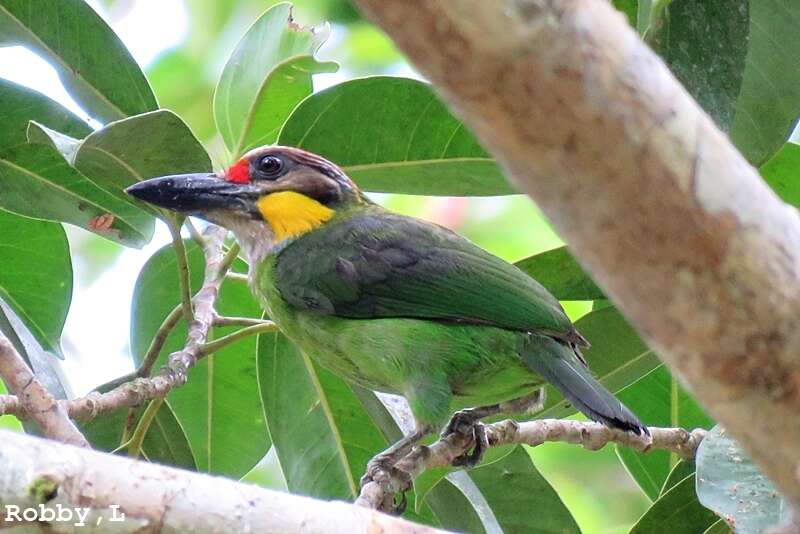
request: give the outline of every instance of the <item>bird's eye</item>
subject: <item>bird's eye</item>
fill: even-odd
[[[258,166],[257,168],[259,172],[264,178],[271,179],[276,179],[284,167],[283,161],[279,158],[275,156],[265,156],[258,162]]]

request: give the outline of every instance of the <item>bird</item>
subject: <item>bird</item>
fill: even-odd
[[[590,344],[576,329],[557,299],[542,285],[514,265],[482,249],[464,237],[437,224],[391,212],[370,200],[339,166],[318,155],[298,148],[272,145],[251,150],[222,172],[173,175],[144,180],[125,190],[136,199],[169,210],[196,216],[232,231],[249,263],[249,285],[271,320],[302,352],[344,379],[368,389],[405,396],[415,420],[414,430],[370,461],[362,484],[380,468],[390,468],[425,436],[441,428],[443,435],[458,431],[472,440],[472,450],[455,460],[454,465],[475,466],[488,445],[480,420],[490,416],[539,410],[544,399],[544,385],[550,383],[585,416],[606,426],[642,435],[650,435],[646,426],[592,375],[580,350]]]

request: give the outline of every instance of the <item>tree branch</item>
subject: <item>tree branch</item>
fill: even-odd
[[[0,479],[0,501],[3,505],[3,517],[16,510],[43,508],[54,511],[59,506],[85,510],[84,526],[74,525],[79,519],[73,515],[73,521],[61,521],[19,523],[28,527],[27,532],[73,532],[100,533],[112,531],[161,532],[256,532],[266,534],[337,534],[389,532],[395,533],[434,534],[442,531],[341,502],[325,502],[206,475],[77,448],[8,431],[0,431],[0,463],[3,467],[3,475]],[[112,522],[112,518],[123,514],[126,522]],[[18,523],[6,523],[13,528]]]
[[[609,443],[617,443],[644,452],[660,449],[675,453],[685,458],[693,458],[697,447],[706,434],[704,429],[696,429],[690,432],[680,428],[666,428],[650,427],[651,437],[641,436],[604,426],[600,423],[553,419],[543,419],[519,423],[510,420],[484,425],[490,447],[514,444],[526,444],[534,447],[546,442],[561,442],[580,445],[591,450],[597,450]],[[423,472],[433,468],[450,466],[454,459],[467,453],[474,444],[472,439],[459,434],[451,434],[428,446],[417,446],[394,466],[402,473],[382,471],[362,488],[356,504],[376,509],[390,511],[395,495],[408,487],[408,476],[413,480]]]
[[[88,420],[119,408],[137,406],[156,397],[163,397],[174,388],[182,386],[186,382],[188,370],[203,356],[201,349],[206,341],[215,316],[214,304],[227,269],[235,257],[234,246],[224,255],[222,245],[226,232],[217,226],[206,238],[205,258],[206,262],[205,275],[203,285],[194,298],[195,307],[194,318],[189,325],[186,344],[181,350],[171,354],[167,363],[152,378],[137,378],[124,383],[105,393],[93,392],[85,397],[57,402],[67,412],[70,418]],[[0,396],[0,415],[12,414],[23,419],[29,414],[12,396]]]
[[[800,462],[800,331],[796,326],[800,311],[800,220],[795,209],[780,201],[651,50],[639,38],[607,0],[461,0],[453,3],[424,0],[355,0],[362,10],[383,28],[503,166],[514,182],[533,198],[597,282],[706,409],[729,430],[793,504],[800,505],[800,481],[795,475]]]
[[[63,407],[36,378],[31,370],[9,340],[0,337],[0,375],[11,393],[18,399],[17,409],[29,416],[42,430],[47,437],[82,447],[90,447],[89,443],[69,418]],[[8,401],[0,401],[0,408],[8,408]]]

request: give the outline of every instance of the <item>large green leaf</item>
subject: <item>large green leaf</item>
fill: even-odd
[[[259,335],[258,375],[265,416],[289,491],[321,498],[353,500],[358,495],[359,481],[365,470],[368,459],[387,447],[388,443],[373,422],[349,384],[315,363],[302,353],[281,333]]]
[[[590,300],[605,299],[604,295],[591,278],[569,252],[566,247],[559,247],[515,262],[516,266],[541,283],[559,300]]]
[[[723,130],[728,131],[732,123],[743,78],[747,48],[748,20],[748,0],[674,0],[661,3],[665,6],[660,11],[647,35],[647,40],[664,59],[676,76]]]
[[[800,4],[783,0],[674,0],[660,3],[652,15],[653,21],[647,37],[689,91],[730,135],[732,140],[750,162],[758,165],[773,155],[788,137],[800,111],[800,71],[796,68],[800,50],[800,43],[796,38],[796,30],[800,20]]]
[[[13,146],[0,152],[0,207],[30,217],[71,223],[107,238],[131,246],[142,246],[151,239],[153,230],[153,217],[129,201],[121,199],[101,188],[67,163],[53,147],[39,144]],[[114,217],[112,225],[107,229],[93,225],[96,218],[108,214]]]
[[[15,417],[11,415],[2,415],[0,418],[0,429],[16,431],[22,431],[22,426],[19,420]],[[1,379],[0,382],[0,395],[7,394],[7,391]]]
[[[156,109],[157,103],[144,75],[120,40],[98,14],[84,0],[57,0],[36,5],[29,0],[0,0],[0,44],[26,46],[49,61],[59,74],[66,88],[79,104],[101,122],[105,122]]]
[[[612,392],[616,392],[635,382],[661,364],[657,356],[643,341],[617,310],[612,307],[607,307],[589,313],[576,322],[576,327],[593,345],[583,352],[591,370],[602,384]],[[577,411],[551,386],[547,386],[547,397],[544,410],[538,413],[536,417],[565,417]]]
[[[617,394],[618,398],[629,407],[649,426],[670,427],[680,427],[690,430],[700,427],[709,428],[714,424],[696,402],[678,383],[666,367],[662,366]],[[631,474],[648,497],[652,500],[656,500],[660,494],[671,469],[678,463],[679,457],[662,450],[657,450],[642,454],[626,447],[617,447],[617,453]]]
[[[534,466],[529,454],[522,446],[517,446],[514,450],[499,461],[473,469],[468,474],[475,483],[495,516],[504,533],[509,534],[534,532],[563,534],[572,532],[579,533],[580,529],[569,511],[556,492]]]
[[[772,189],[786,202],[800,208],[800,145],[788,142],[770,159],[759,169],[763,178]]]
[[[63,227],[59,224],[20,217],[0,209],[0,292],[0,296],[14,311],[45,350],[60,353],[60,338],[72,296],[72,268],[69,247]]]
[[[255,367],[256,340],[251,336],[199,361],[190,372],[187,384],[171,392],[167,399],[188,438],[199,470],[238,478],[245,474],[266,454],[270,443],[262,413]],[[153,255],[144,266],[135,285],[132,307],[131,336],[131,350],[137,363],[143,357],[153,336],[164,319],[180,301],[176,256],[171,246],[166,246]],[[221,315],[257,317],[262,312],[244,284],[224,283],[215,305]],[[202,251],[195,244],[187,242],[192,291],[197,291],[202,283],[204,264]],[[181,320],[167,339],[159,360],[159,365],[172,352],[181,348],[185,342],[186,324]],[[230,333],[233,328],[214,328],[215,336]],[[247,269],[243,262],[237,261],[235,267],[240,270]]]
[[[249,148],[274,142],[281,126],[294,107],[312,92],[312,74],[320,72],[333,72],[339,68],[335,63],[319,63],[312,56],[324,42],[329,32],[327,27],[319,29],[302,28],[293,21],[291,3],[280,3],[265,11],[242,38],[223,69],[214,97],[214,114],[218,129],[232,157],[237,158]]]
[[[44,95],[25,87],[4,79],[0,79],[0,107],[3,111],[3,126],[0,130],[0,148],[22,144],[27,142],[26,132],[30,119],[49,127],[75,137],[82,137],[92,132],[88,124],[58,103]]]
[[[674,486],[656,501],[637,522],[631,530],[630,534],[649,534],[657,532],[668,532],[672,534],[695,534],[700,533],[717,522],[718,518],[713,512],[700,504],[695,493],[695,476],[691,474]]]
[[[74,157],[74,166],[103,189],[123,200],[134,201],[123,191],[126,187],[147,178],[173,174],[212,171],[211,162],[204,148],[181,119],[171,111],[160,110],[113,122],[94,132],[81,142]],[[148,210],[153,209],[142,203],[136,203]]]
[[[765,532],[768,528],[782,521],[788,512],[788,508],[772,482],[764,476],[748,455],[740,446],[721,426],[716,425],[701,443],[697,452],[697,481],[696,490],[701,503],[711,509],[734,526],[737,534],[753,534]]]
[[[427,84],[412,79],[380,76],[348,81],[310,96],[295,109],[280,132],[280,144],[300,147],[322,155],[339,165],[360,187],[371,191],[428,195],[506,195],[514,192],[499,167],[461,122],[452,115]]]
[[[157,412],[142,443],[142,452],[149,461],[196,471],[197,466],[185,433],[168,403],[164,403]],[[120,447],[123,430],[127,422],[129,409],[122,408],[80,425],[81,430],[93,448],[106,451],[113,451]],[[135,419],[137,423],[144,409],[140,408],[136,410]],[[125,449],[121,448],[121,453],[125,454]]]

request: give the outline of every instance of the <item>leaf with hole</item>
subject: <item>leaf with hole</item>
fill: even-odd
[[[280,144],[295,146],[320,154],[337,164],[361,187],[369,191],[426,195],[468,196],[506,195],[514,193],[496,162],[491,158],[465,126],[452,115],[426,83],[406,78],[378,76],[347,81],[310,96],[295,109],[284,125],[279,137]]]
[[[338,68],[337,63],[316,61],[313,56],[327,38],[329,31],[327,25],[320,28],[303,28],[293,21],[291,4],[281,3],[270,8],[259,17],[240,41],[223,69],[215,93],[213,103],[215,121],[225,144],[233,158],[239,158],[247,149],[274,142],[282,124],[297,104],[312,92],[312,75],[321,72],[335,72]]]

